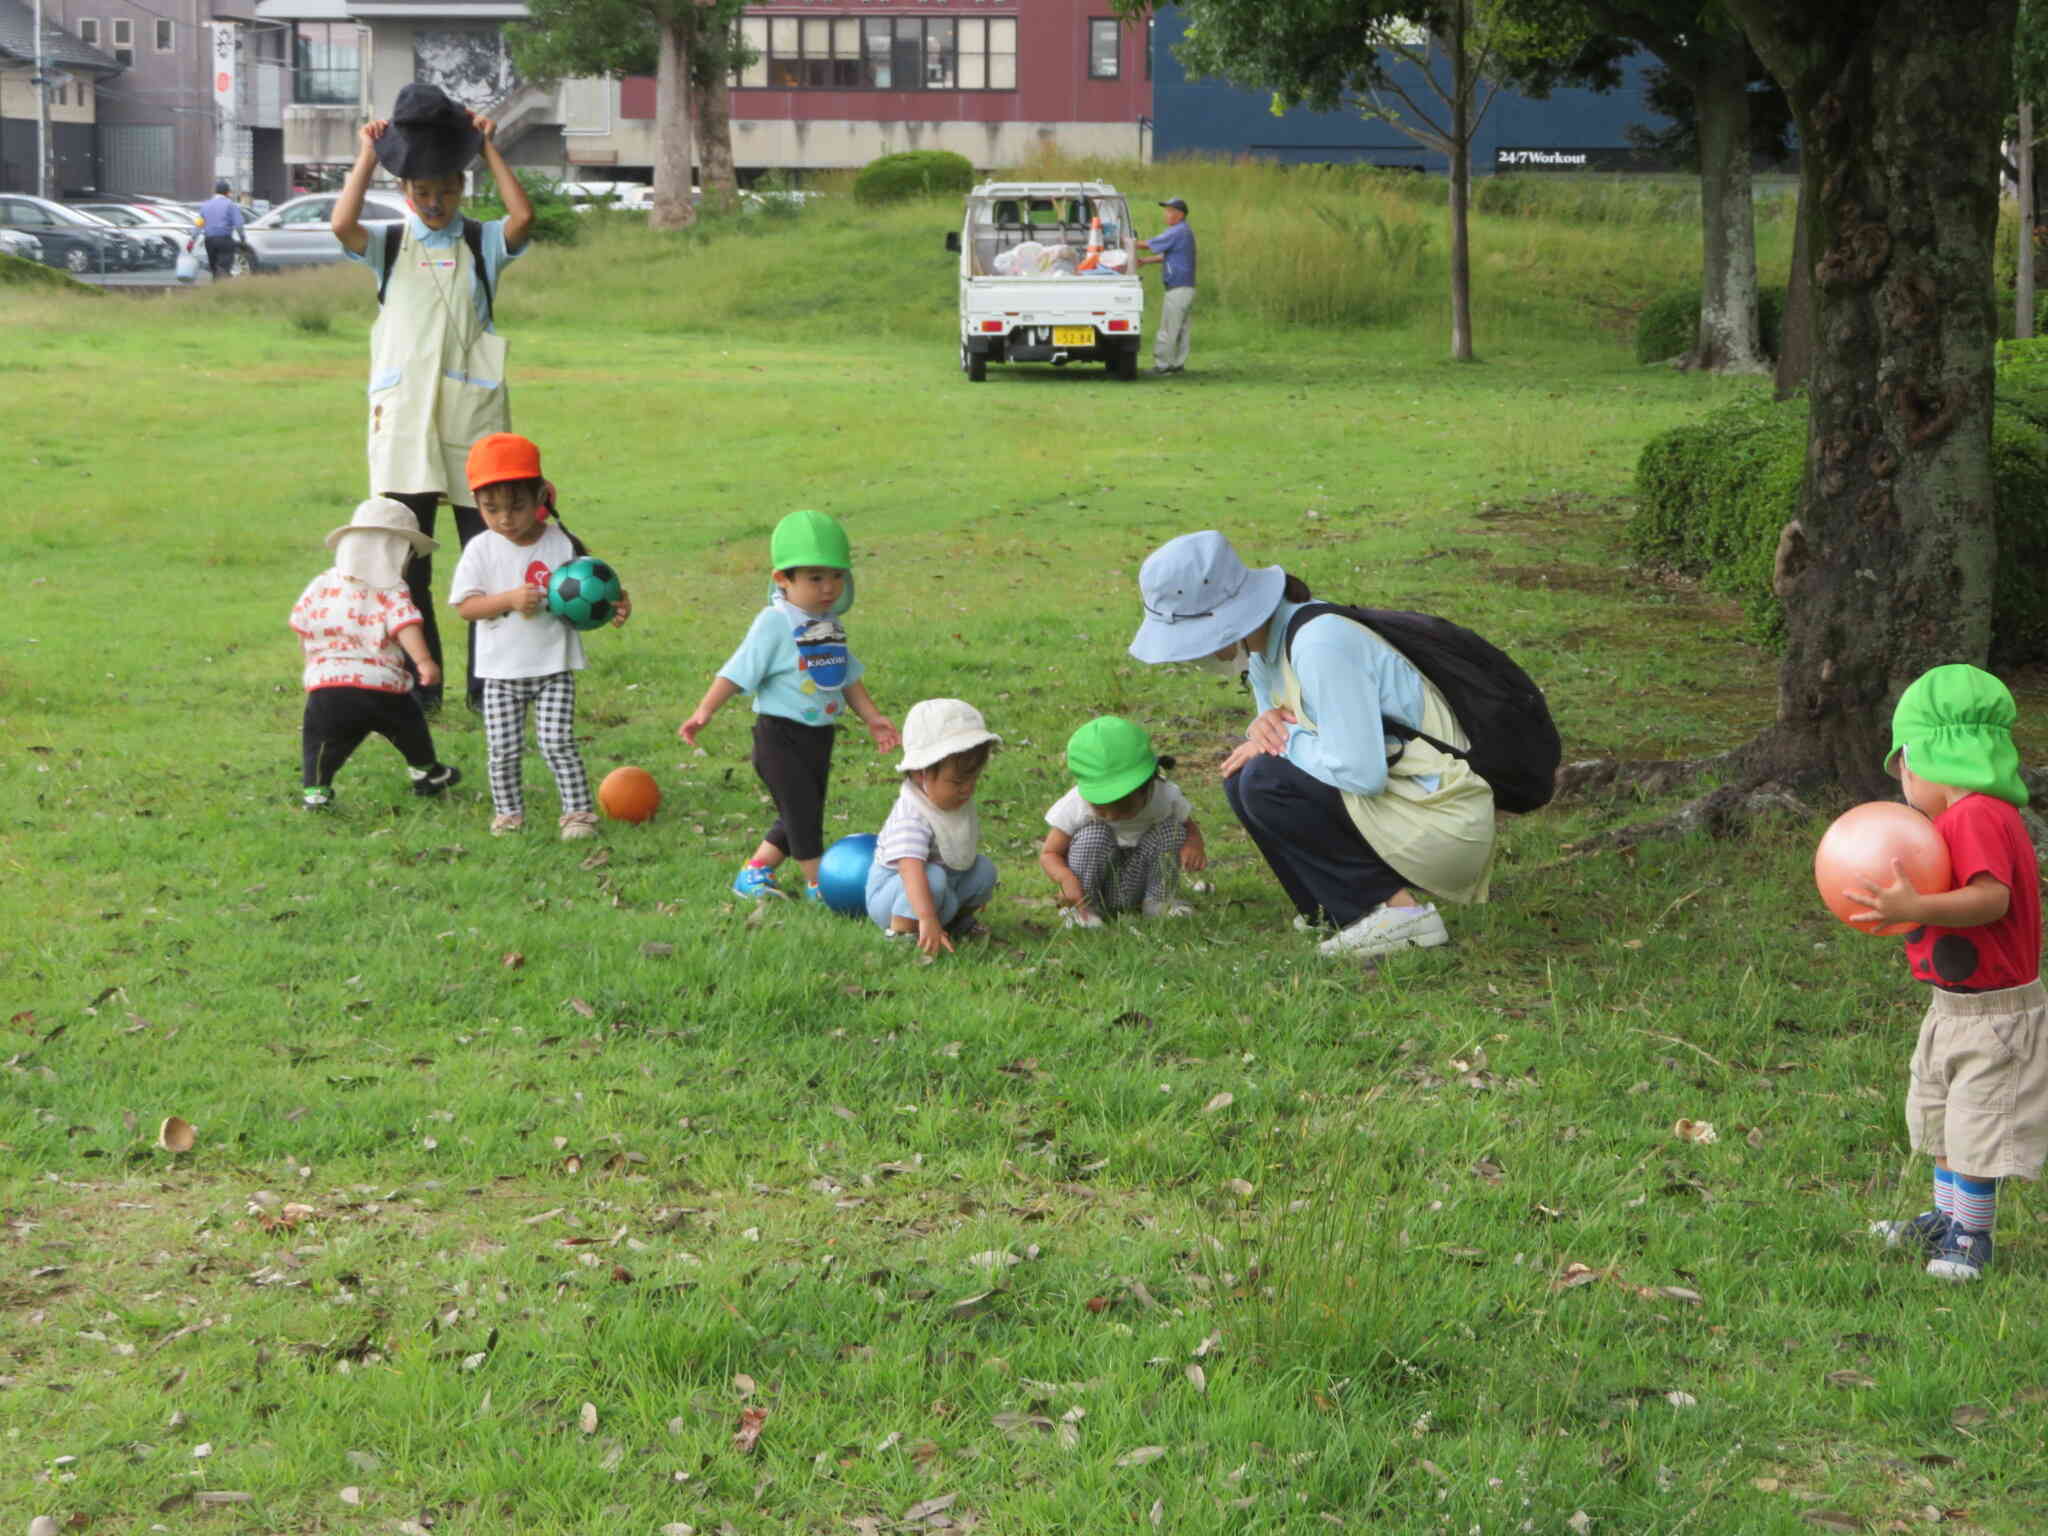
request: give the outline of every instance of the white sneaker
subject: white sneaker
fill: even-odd
[[[1177,898],[1149,897],[1142,902],[1142,915],[1147,918],[1186,918],[1194,915],[1194,908],[1188,903]]]
[[[1365,959],[1408,949],[1440,946],[1449,942],[1448,932],[1434,905],[1398,906],[1381,905],[1317,946],[1321,955]]]

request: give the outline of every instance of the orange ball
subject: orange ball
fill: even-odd
[[[607,816],[616,820],[638,823],[651,819],[660,803],[661,792],[653,775],[636,765],[616,768],[606,776],[599,787],[598,801]]]
[[[1944,892],[1952,887],[1951,863],[1947,847],[1929,819],[1909,806],[1893,802],[1871,802],[1851,808],[1835,821],[1823,835],[1814,856],[1814,877],[1821,899],[1835,916],[1861,932],[1888,935],[1905,933],[1920,925],[1909,923],[1874,925],[1850,921],[1853,914],[1870,910],[1844,893],[1854,887],[1890,885],[1894,859],[1903,866],[1908,882],[1921,894]]]

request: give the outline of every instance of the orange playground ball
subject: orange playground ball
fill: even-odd
[[[661,792],[653,775],[636,765],[616,768],[606,776],[599,787],[598,800],[606,815],[612,819],[637,823],[651,819],[660,804]]]
[[[1816,849],[1813,874],[1822,900],[1836,917],[1861,932],[1888,935],[1905,933],[1920,925],[1905,923],[1876,925],[1851,921],[1852,914],[1869,910],[1843,893],[1854,887],[1890,885],[1894,859],[1903,866],[1908,882],[1922,895],[1946,891],[1952,887],[1951,861],[1945,844],[1929,819],[1909,806],[1893,802],[1870,802],[1848,810],[1829,827]]]

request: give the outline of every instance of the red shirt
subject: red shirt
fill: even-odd
[[[2038,978],[2042,936],[2037,858],[2023,823],[2014,806],[1989,794],[1971,793],[1933,820],[1949,850],[1954,887],[1961,888],[1979,874],[1989,874],[2009,890],[2007,913],[1995,922],[1968,928],[1920,927],[1905,935],[1905,951],[1913,976],[1948,990],[1979,992],[2020,986]]]

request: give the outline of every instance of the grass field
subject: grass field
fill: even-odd
[[[1491,217],[1475,226],[1478,366],[1449,365],[1439,255],[1404,270],[1290,256],[1308,240],[1438,217],[1396,194],[1330,185],[1323,219],[1275,171],[1123,167],[1135,197],[1192,189],[1206,272],[1189,374],[1124,386],[1095,371],[956,371],[946,207],[812,211],[675,243],[607,223],[574,250],[534,250],[503,284],[518,426],[539,441],[568,519],[630,582],[634,622],[593,638],[578,727],[592,771],[639,762],[664,784],[662,814],[584,845],[490,839],[480,728],[456,709],[436,735],[470,780],[442,802],[415,801],[388,749],[366,745],[323,819],[296,812],[297,652],[283,617],[360,492],[367,283],[346,269],[148,298],[0,292],[7,622],[0,626],[0,1207],[0,1523],[112,1532],[1243,1531],[1588,1532],[2039,1531],[2048,1515],[2048,1251],[2031,1191],[2007,1197],[1994,1276],[1960,1293],[1869,1247],[1866,1223],[1925,1203],[1897,1107],[1918,1001],[1894,948],[1841,930],[1814,901],[1805,866],[1821,817],[1751,841],[1579,855],[1573,842],[1654,806],[1565,805],[1505,827],[1491,905],[1451,912],[1454,946],[1365,970],[1319,963],[1224,806],[1211,767],[1243,725],[1243,698],[1213,679],[1130,661],[1137,562],[1165,536],[1213,525],[1334,597],[1448,611],[1502,641],[1547,685],[1571,754],[1677,755],[1732,744],[1771,718],[1772,660],[1740,639],[1734,608],[1623,562],[1623,496],[1642,440],[1748,385],[1635,368],[1625,343],[1633,306],[1690,278],[1691,226]],[[742,909],[725,886],[767,819],[734,708],[690,751],[673,734],[762,598],[768,528],[799,505],[844,519],[860,565],[850,631],[885,710],[942,692],[972,699],[1006,738],[980,797],[1000,889],[989,942],[927,967],[859,925],[787,905]],[[1207,824],[1215,884],[1191,922],[1065,933],[1032,857],[1071,729],[1104,710],[1146,722]],[[834,823],[872,831],[894,792],[886,763],[849,738],[835,780]],[[190,1152],[158,1147],[170,1114],[198,1127]],[[535,761],[527,794],[544,828],[553,790]],[[2048,700],[2021,679],[2035,745]]]

